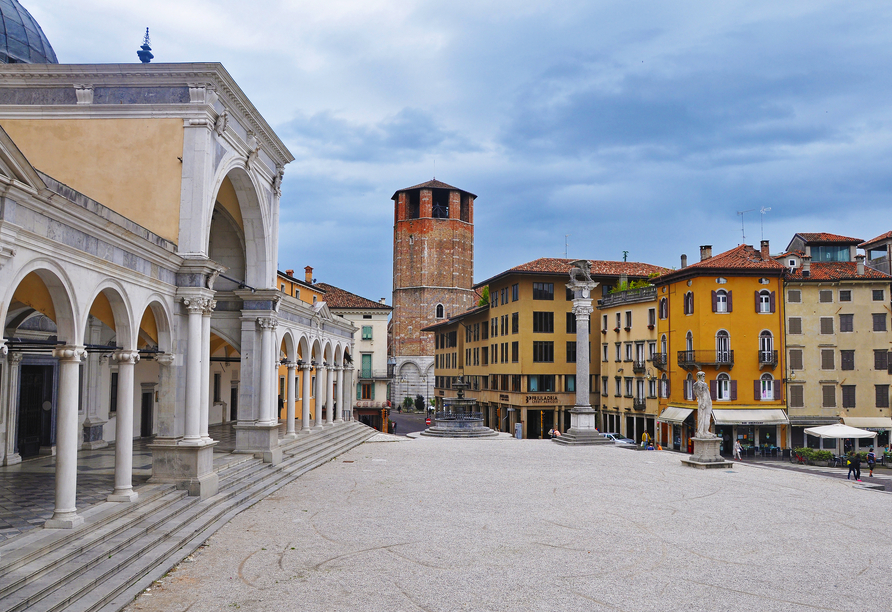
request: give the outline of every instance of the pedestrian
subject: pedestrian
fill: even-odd
[[[873,478],[873,471],[875,466],[876,460],[876,456],[874,452],[874,448],[871,446],[867,455],[867,462],[869,469],[869,476]]]
[[[852,462],[854,469],[855,477],[856,481],[861,482],[861,455],[857,452],[853,452]]]
[[[738,460],[742,460],[742,447],[739,440],[736,440],[734,446],[733,451],[734,457]]]
[[[396,432],[397,427],[397,423],[395,422],[393,422],[392,425],[392,433],[395,434]]]
[[[855,468],[854,466],[853,455],[851,451],[849,451],[846,456],[846,463],[848,467],[847,480],[849,480],[854,473]]]

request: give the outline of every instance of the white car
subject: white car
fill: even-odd
[[[613,441],[617,444],[630,444],[634,445],[635,441],[629,438],[627,438],[618,433],[608,432],[601,434],[607,437]]]

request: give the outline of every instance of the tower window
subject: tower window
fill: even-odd
[[[432,191],[432,217],[442,219],[449,218],[449,192],[445,190],[436,189]]]
[[[408,198],[407,217],[410,219],[418,219],[420,216],[420,194],[418,190],[408,192]]]
[[[436,306],[436,319],[440,319],[444,318],[444,307],[441,303]]]

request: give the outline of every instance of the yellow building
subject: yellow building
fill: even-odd
[[[487,426],[503,431],[514,431],[515,423],[522,423],[524,438],[545,438],[553,427],[565,432],[570,426],[570,409],[575,405],[576,375],[576,322],[572,310],[572,296],[566,288],[572,259],[542,258],[510,269],[475,285],[479,292],[488,287],[490,302],[424,329],[435,334],[435,393],[438,401],[450,395],[451,378],[458,375],[466,376],[472,386],[467,395],[478,400]],[[665,269],[648,264],[629,262],[591,261],[591,276],[601,287],[602,296],[622,278],[632,280],[646,278]],[[591,362],[591,405],[600,406],[600,360],[592,358]]]
[[[697,405],[692,388],[698,371],[703,371],[712,396],[717,435],[723,438],[722,453],[731,454],[734,440],[739,440],[744,447],[774,454],[788,437],[783,386],[785,366],[783,356],[784,326],[783,301],[781,297],[784,266],[769,255],[768,241],[762,241],[760,251],[744,244],[713,257],[710,246],[701,247],[701,261],[681,268],[657,278],[658,349],[652,363],[660,369],[659,400],[661,410],[657,438],[666,447],[685,451],[694,429]]]

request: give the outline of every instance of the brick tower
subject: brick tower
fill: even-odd
[[[393,307],[391,338],[391,355],[395,363],[391,396],[393,403],[401,402],[407,395],[429,397],[434,388],[434,335],[420,333],[422,328],[474,306],[478,298],[473,288],[473,206],[476,195],[435,180],[399,190],[392,196],[395,212],[394,236]]]

